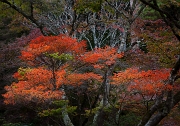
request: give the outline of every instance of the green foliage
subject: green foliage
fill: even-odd
[[[158,5],[160,8],[161,9],[167,13],[174,15],[179,14],[178,12],[180,11],[180,0],[156,0]],[[155,10],[149,7],[146,7],[143,11],[142,15],[141,13],[141,18],[148,20],[155,20],[161,18],[161,17],[158,11]]]
[[[85,110],[85,116],[88,116],[86,117],[91,116],[93,115],[98,112],[96,111],[99,111],[100,107],[95,107],[97,108],[94,108],[90,110]]]
[[[2,42],[7,43],[14,41],[17,37],[21,37],[24,33],[25,35],[29,33],[29,28],[26,27],[22,25],[22,17],[17,14],[14,14],[14,16],[7,12],[2,12],[4,13],[0,13],[0,41],[4,41]],[[6,15],[8,16],[5,16]],[[15,16],[17,17],[14,17]]]
[[[133,126],[137,125],[141,118],[140,116],[139,118],[139,116],[132,113],[128,113],[126,114],[121,116],[120,119],[120,126]]]
[[[24,68],[20,67],[18,70],[18,73],[22,76],[26,75],[24,74],[30,71],[32,69],[28,68]]]
[[[142,19],[149,20],[155,20],[161,18],[160,14],[158,13],[160,12],[158,12],[153,9],[149,7],[146,7],[143,11],[140,16],[141,16]]]
[[[62,109],[63,108],[57,108],[59,109],[54,109],[44,110],[43,112],[39,113],[40,118],[41,117],[52,116],[57,116],[61,115]]]
[[[66,62],[66,61],[73,60],[73,56],[71,54],[67,54],[63,53],[59,55],[58,51],[57,53],[47,54],[48,53],[44,54],[48,57],[50,57],[54,59],[59,60]]]
[[[69,101],[67,100],[61,100],[57,101],[53,101],[52,105],[53,104],[57,106],[62,107],[68,104]]]
[[[62,112],[65,111],[70,114],[75,114],[75,112],[77,108],[77,106],[70,106],[66,105],[68,104],[68,101],[66,100],[62,100],[58,101],[54,101],[52,104],[56,106],[57,108],[52,109],[44,110],[41,112],[39,114],[40,117],[45,117],[50,116],[57,117],[62,116]],[[67,108],[64,108],[65,107]]]
[[[20,9],[25,13],[28,15],[31,15],[31,8],[32,10],[31,6],[33,6],[34,11],[37,13],[45,13],[49,11],[53,12],[54,13],[59,14],[63,11],[62,7],[63,9],[64,0],[58,1],[60,0],[53,0],[49,1],[49,0],[48,1],[40,0],[15,0],[11,1],[8,1],[12,4],[16,6]],[[0,3],[4,5],[6,4]]]
[[[77,109],[77,106],[67,106],[67,113],[71,114],[75,114],[75,110]]]
[[[99,106],[92,109],[88,110],[85,110],[85,116],[89,117],[90,116],[94,115],[95,114],[99,111],[102,111],[106,113],[112,113],[110,112],[114,109],[113,108],[112,106],[109,106],[102,108],[102,106]]]
[[[179,43],[165,42],[157,41],[155,42],[148,42],[147,45],[148,51],[152,53],[153,54],[157,54],[155,55],[159,56],[159,63],[164,67],[171,67],[173,62],[175,62],[176,59],[173,57],[179,54],[180,50],[180,45]],[[174,48],[175,47],[177,48]]]
[[[36,20],[42,20],[42,15],[47,15],[47,13],[51,13],[55,15],[60,15],[64,9],[64,0],[46,0],[48,1],[40,0],[7,0],[5,1],[0,1],[0,12],[1,10],[0,17],[0,40],[7,41],[7,42],[14,41],[16,37],[20,37],[24,34],[28,34],[30,30],[30,21],[33,21],[26,18],[29,17],[33,18],[32,17]],[[12,6],[18,7],[17,8],[17,10],[15,10],[8,5],[9,2]],[[28,27],[25,25],[23,24],[27,24],[29,25]],[[25,19],[24,15],[26,15],[26,17]]]
[[[160,7],[161,9],[170,15],[173,15],[178,21],[179,19],[177,18],[180,18],[180,13],[179,15],[180,9],[180,1],[178,0],[166,0],[164,1],[163,1]]]
[[[7,43],[10,42],[14,41],[17,37],[21,37],[24,34],[28,34],[30,29],[24,26],[22,23],[25,21],[23,17],[17,12],[4,3],[0,2],[0,12],[1,10],[0,17],[0,41],[3,41]]]
[[[61,116],[63,111],[64,111],[64,108],[59,108],[55,109],[51,109],[45,110],[39,113],[40,118],[41,117],[52,116],[56,117]],[[77,108],[77,106],[67,106],[66,110],[67,108],[66,112],[70,114],[76,113],[75,112],[75,111]]]
[[[78,0],[75,6],[75,9],[77,13],[82,13],[87,11],[91,11],[96,12],[100,11],[102,2],[102,0]]]

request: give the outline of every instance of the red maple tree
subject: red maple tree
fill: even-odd
[[[63,84],[76,86],[81,84],[83,81],[90,80],[100,80],[102,76],[92,73],[86,73],[82,74],[78,73],[70,73],[66,72],[67,65],[66,61],[71,60],[76,60],[76,58],[82,54],[85,50],[86,44],[85,46],[85,41],[79,42],[76,40],[64,35],[57,36],[41,36],[31,41],[24,51],[22,51],[21,59],[29,63],[30,68],[25,68],[27,69],[20,68],[17,73],[13,76],[19,80],[17,83],[12,83],[12,85],[5,87],[7,93],[3,95],[5,99],[5,104],[12,104],[23,103],[27,104],[30,102],[40,103],[45,102],[49,102],[53,100],[62,99],[63,91],[59,89]],[[35,67],[39,65],[41,67]]]
[[[32,40],[22,53],[20,58],[28,63],[30,67],[24,68],[19,68],[18,72],[14,74],[14,77],[18,79],[18,82],[15,82],[10,85],[5,87],[6,93],[3,95],[5,104],[27,104],[32,102],[37,104],[46,103],[50,103],[55,100],[59,100],[63,99],[67,96],[70,106],[77,105],[77,111],[79,112],[76,117],[82,116],[82,114],[97,108],[96,112],[100,110],[102,111],[108,106],[121,110],[129,104],[135,102],[139,102],[147,103],[152,100],[154,100],[165,91],[168,92],[172,91],[176,87],[169,81],[170,69],[144,70],[132,67],[120,70],[114,74],[114,69],[122,62],[124,54],[117,53],[117,49],[112,47],[107,46],[103,48],[98,48],[92,51],[86,51],[86,46],[85,41],[78,42],[77,40],[64,35],[60,35],[58,36],[42,36]],[[78,99],[75,102],[73,98]],[[98,116],[96,117],[100,118],[102,117]],[[149,106],[146,108],[148,110]]]

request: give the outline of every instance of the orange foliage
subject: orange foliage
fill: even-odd
[[[51,71],[45,69],[41,67],[39,68],[35,68],[31,70],[32,71],[26,73],[26,76],[29,86],[35,87],[33,86],[43,85],[47,87],[45,88],[51,89],[53,88],[50,80],[52,78],[52,74]]]
[[[86,63],[95,64],[94,67],[97,68],[103,68],[104,65],[108,65],[107,66],[113,65],[116,61],[116,59],[124,57],[123,56],[122,52],[121,54],[118,54],[116,49],[108,46],[104,47],[106,48],[97,48],[96,50],[89,52],[85,53],[81,59],[82,61]],[[103,63],[98,65],[97,64],[97,63]]]
[[[12,85],[8,87],[7,85],[5,88],[8,92],[4,94],[3,95],[4,99],[5,97],[4,103],[7,104],[26,104],[26,105],[30,103],[31,102],[36,103],[40,104],[38,103],[51,102],[53,100],[61,99],[63,94],[63,92],[61,92],[58,90],[53,91],[49,90],[45,91],[41,90],[41,87],[34,89],[33,88],[26,90],[23,88],[22,91],[20,87],[17,87],[17,84],[16,84],[12,84]],[[18,85],[22,85],[24,84],[20,84],[23,82],[19,83],[18,84]],[[44,88],[43,86],[42,88]]]
[[[3,95],[5,99],[4,103],[9,104],[13,104],[25,102],[25,103],[32,102],[40,103],[42,102],[51,101],[55,99],[60,99],[64,92],[59,90],[62,85],[67,85],[78,86],[85,83],[90,83],[91,85],[94,81],[99,82],[100,82],[102,78],[100,75],[93,73],[70,73],[69,71],[67,75],[66,70],[66,68],[69,67],[69,63],[65,63],[56,69],[53,68],[52,64],[58,63],[55,61],[57,60],[50,59],[52,58],[46,59],[49,57],[46,57],[45,53],[50,54],[54,53],[58,53],[59,55],[64,54],[74,54],[75,59],[76,61],[76,57],[83,55],[86,46],[84,41],[80,42],[77,42],[77,40],[64,35],[61,35],[57,36],[41,36],[35,39],[30,42],[26,49],[26,51],[22,51],[22,55],[21,58],[27,61],[40,60],[47,60],[45,65],[50,65],[50,66],[41,67],[29,69],[26,72],[26,69],[20,69],[23,71],[18,71],[18,72],[14,74],[14,77],[18,79],[20,81],[18,83],[14,83],[9,86],[6,86],[5,89],[8,92]],[[45,64],[39,64],[39,65],[43,65]]]
[[[51,71],[45,69],[41,67],[42,68],[38,68],[32,69],[26,72],[24,76],[26,78],[25,80],[21,80],[17,83],[14,83],[9,86],[6,86],[5,89],[7,92],[7,93],[3,95],[5,99],[4,103],[8,104],[23,103],[23,102],[27,104],[30,102],[34,102],[39,103],[44,102],[55,99],[61,99],[63,92],[62,92],[57,89],[53,90],[54,88],[51,81],[52,75]],[[17,74],[19,78],[19,76],[16,72],[15,76],[17,76]]]
[[[21,59],[28,61],[29,60],[33,60],[38,56],[44,54],[42,53],[47,53],[51,54],[52,53],[56,53],[58,52],[59,54],[66,53],[71,53],[80,54],[85,51],[86,46],[86,42],[84,41],[79,42],[75,39],[69,37],[61,34],[62,35],[56,36],[41,36],[35,39],[30,42],[28,48],[27,46],[26,51],[22,51],[22,54]]]
[[[23,51],[21,53],[22,56],[20,57],[24,60],[33,60],[35,58],[33,54],[29,52]]]
[[[85,74],[78,73],[74,73],[67,75],[66,79],[64,81],[65,84],[69,85],[78,86],[82,84],[84,83],[82,82],[90,82],[90,83],[94,80],[101,82],[102,76],[99,75],[91,72],[89,73],[83,73]]]
[[[56,72],[56,79],[57,83],[56,81],[57,88],[61,87],[62,84],[63,86],[66,74],[66,71],[63,69]]]
[[[64,92],[59,89],[63,85],[79,86],[83,84],[96,84],[103,81],[103,77],[100,75],[92,72],[86,73],[80,73],[76,72],[68,71],[68,68],[72,66],[67,62],[56,69],[49,67],[42,67],[26,70],[23,74],[15,73],[14,76],[19,79],[19,82],[5,87],[7,93],[3,95],[5,99],[5,104],[12,104],[24,102],[34,102],[39,103],[44,102],[51,101],[55,99],[61,99]],[[123,57],[123,54],[118,54],[116,48],[114,48],[107,46],[104,48],[99,48],[89,52],[85,52],[85,48],[86,46],[84,41],[80,42],[80,43],[76,40],[64,35],[57,36],[53,36],[47,37],[41,36],[36,39],[32,40],[26,50],[22,52],[22,59],[27,60],[38,60],[38,56],[44,56],[46,52],[47,54],[56,53],[62,54],[62,53],[75,55],[73,62],[77,61],[87,65],[92,65],[94,68],[99,69],[108,68],[116,63],[118,59]],[[168,69],[141,71],[138,69],[130,68],[113,75],[113,76],[107,78],[111,79],[111,84],[116,85],[124,85],[127,91],[138,92],[145,95],[152,95],[157,94],[163,90],[172,90],[172,85],[165,84],[167,79],[168,79],[170,70]],[[51,59],[46,61],[52,66],[57,62]],[[42,60],[46,60],[47,57],[42,59]],[[49,62],[52,60],[52,63]]]
[[[18,72],[17,72],[13,74],[13,77],[19,80],[24,80],[25,79],[24,76],[23,76]]]
[[[24,79],[20,79],[18,83],[14,83],[9,86],[6,86],[5,89],[8,92],[3,95],[4,99],[5,97],[4,103],[7,104],[14,104],[23,103],[27,104],[30,102],[41,103],[54,100],[61,99],[63,92],[58,89],[64,84],[65,85],[79,86],[85,82],[87,83],[91,83],[95,81],[101,82],[102,77],[100,75],[92,73],[72,73],[67,75],[64,69],[56,71],[55,73],[56,77],[56,89],[52,83],[52,71],[46,69],[42,67],[40,67],[38,68],[31,69],[25,72],[23,76]],[[18,77],[16,78],[22,77],[19,73],[15,73],[13,77]]]
[[[129,83],[129,85],[128,89],[132,91],[132,90],[136,92],[140,92],[140,93],[148,95],[152,94],[157,94],[161,92],[163,90],[171,90],[172,88],[173,87],[168,84],[166,84],[167,78],[168,80],[170,70],[168,69],[152,70],[144,71],[140,71],[137,69],[135,69],[131,68],[124,71],[120,72],[116,74],[112,77],[112,84],[118,85],[125,84]]]

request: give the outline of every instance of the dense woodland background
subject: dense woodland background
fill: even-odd
[[[180,0],[0,0],[0,94],[0,125],[7,126],[108,126],[177,126],[180,122],[180,62]]]

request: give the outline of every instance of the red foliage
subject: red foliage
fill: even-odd
[[[83,73],[85,74],[75,73],[67,75],[66,80],[65,78],[64,83],[69,85],[78,86],[82,84],[84,83],[82,82],[89,82],[89,83],[93,82],[93,80],[99,81],[99,83],[102,79],[102,76],[99,75],[91,72],[92,73]]]
[[[112,84],[118,85],[125,84],[129,83],[128,90],[140,93],[146,95],[152,95],[159,94],[161,91],[166,90],[172,90],[172,86],[168,84],[166,84],[166,82],[168,79],[170,70],[168,69],[152,70],[144,71],[140,71],[137,69],[136,69],[131,68],[124,71],[120,72],[116,74],[112,77]]]
[[[0,58],[1,60],[0,67],[1,65],[0,69],[0,73],[4,74],[5,72],[3,71],[8,70],[10,70],[16,68],[17,68],[23,65],[23,64],[19,58],[20,54],[21,56],[21,51],[31,40],[36,38],[41,35],[42,35],[39,29],[34,29],[32,30],[31,30],[29,34],[27,36],[23,36],[19,38],[18,38],[12,43],[5,44],[1,43],[0,44]]]
[[[106,66],[110,66],[114,64],[115,64],[116,60],[123,57],[123,56],[122,52],[121,54],[118,54],[116,48],[112,48],[112,47],[107,46],[104,48],[100,48],[93,50],[95,51],[88,52],[83,55],[81,59],[83,62],[93,64],[94,66],[94,68],[102,68]]]
[[[76,60],[76,57],[82,55],[85,50],[86,45],[84,41],[80,42],[80,43],[76,40],[64,35],[61,35],[57,36],[41,36],[35,39],[30,42],[26,49],[26,51],[22,51],[22,56],[20,57],[26,61],[30,61],[39,60],[38,58],[42,56],[45,56],[44,60],[46,60],[50,63],[51,61],[51,63],[47,68],[47,64],[43,64],[39,65],[44,67],[39,67],[28,69],[22,69],[18,71],[18,72],[14,74],[14,77],[18,79],[20,81],[17,83],[13,83],[12,85],[4,87],[6,88],[7,93],[3,95],[5,99],[4,103],[9,104],[14,104],[23,103],[27,104],[30,102],[39,103],[46,102],[50,102],[53,100],[61,99],[64,92],[59,88],[63,85],[67,85],[78,86],[82,84],[85,82],[92,83],[94,79],[95,80],[97,81],[101,81],[101,76],[97,74],[91,73],[76,73],[66,72],[68,64],[64,64],[59,67],[56,69],[53,68],[52,64],[56,62],[56,60],[52,58],[49,59],[51,60],[47,60],[48,57],[44,55],[45,53],[49,54],[53,53],[66,54],[71,54],[75,57],[74,60]]]
[[[59,54],[66,53],[77,54],[75,55],[80,54],[84,52],[86,47],[86,43],[85,41],[77,42],[77,40],[61,34],[62,35],[56,36],[41,36],[31,41],[25,51],[22,52],[21,60],[22,59],[26,61],[31,61],[35,60],[35,58],[43,54],[44,53],[49,53],[47,54],[56,53],[58,52]]]
[[[35,68],[27,71],[24,75],[24,79],[21,80],[17,83],[13,83],[12,85],[4,87],[6,88],[7,93],[3,95],[5,99],[4,103],[5,102],[7,104],[27,104],[30,102],[40,103],[44,102],[51,101],[54,99],[61,99],[63,92],[59,91],[58,89],[54,90],[54,87],[51,82],[52,75],[51,71],[47,70],[43,68]],[[23,76],[18,73],[17,73],[13,76],[20,78],[18,77],[22,77]]]
[[[47,56],[44,54],[50,54],[54,53],[63,54],[71,54],[75,57],[73,63],[77,61],[78,63],[81,62],[87,66],[92,66],[96,69],[112,68],[117,61],[125,55],[123,54],[118,54],[116,48],[108,47],[95,49],[95,51],[85,52],[85,48],[86,46],[84,41],[78,43],[77,40],[64,35],[60,35],[58,36],[46,36],[48,37],[41,36],[31,41],[27,47],[26,51],[22,51],[22,55],[21,58],[27,61],[32,61],[39,60],[44,55],[44,60],[48,60],[49,66],[45,64],[40,64],[41,67],[32,68],[25,71],[14,74],[14,78],[15,77],[19,79],[19,83],[14,83],[10,86],[6,86],[7,93],[3,95],[5,99],[5,104],[10,104],[34,102],[36,103],[49,102],[56,99],[61,99],[64,92],[59,89],[63,86],[61,85],[78,86],[92,84],[97,87],[98,83],[103,81],[104,78],[100,75],[92,72],[88,72],[78,71],[78,69],[72,70],[72,67],[77,67],[75,65],[71,66],[71,64],[66,63],[57,67],[57,69],[53,66],[58,60],[52,58],[51,56],[49,61]],[[123,84],[127,92],[134,92],[148,96],[153,95],[159,94],[163,90],[172,90],[173,87],[165,83],[168,78],[170,70],[168,69],[151,70],[145,71],[133,68],[130,68],[115,74],[111,77],[110,73],[107,77],[111,80],[111,84],[121,86]],[[127,95],[123,90],[122,95]],[[101,70],[101,74],[105,75],[104,74]]]

